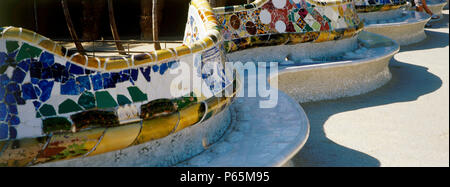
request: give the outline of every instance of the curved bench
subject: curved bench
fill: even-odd
[[[424,26],[431,18],[429,15],[423,12],[408,11],[404,10],[407,6],[407,0],[376,1],[374,1],[374,4],[367,4],[367,2],[362,0],[357,0],[356,3],[358,14],[365,24],[364,30],[367,31],[383,35],[393,39],[401,45],[407,45],[419,42],[425,39],[426,37],[424,30]]]
[[[278,79],[278,85],[280,89],[299,102],[304,102],[331,99],[365,93],[379,87],[387,82],[391,77],[388,67],[389,61],[399,49],[398,43],[388,38],[367,32],[359,32],[364,28],[356,15],[356,10],[351,1],[319,1],[299,0],[292,4],[288,2],[281,7],[271,1],[256,1],[254,5],[247,5],[230,8],[219,8],[214,10],[219,21],[221,33],[224,37],[224,43],[230,47],[226,48],[228,60],[247,62],[269,61],[280,62],[279,74],[268,79],[271,82]],[[322,27],[317,32],[304,29],[278,31],[275,24],[281,20],[287,25],[304,23],[301,21],[309,18],[309,12],[314,15],[316,20],[326,20],[327,24],[332,25],[326,29]],[[247,25],[249,21],[259,23],[258,28],[266,29],[253,34]],[[264,24],[260,20],[266,10],[271,14],[270,23]],[[307,12],[302,16],[296,16],[299,12]],[[304,11],[302,7],[309,7]],[[342,23],[340,19],[346,19]],[[236,16],[241,19],[234,19]]]
[[[176,48],[165,49],[142,54],[114,57],[100,57],[96,58],[75,53],[36,33],[21,28],[9,27],[0,27],[0,65],[1,69],[0,106],[0,166],[123,166],[128,165],[163,166],[172,165],[189,158],[203,151],[221,137],[230,124],[231,117],[229,109],[237,90],[235,78],[221,72],[228,71],[221,65],[225,60],[221,50],[222,42],[212,10],[206,0],[192,0],[189,13],[190,19],[186,31],[197,31],[186,36],[185,44]],[[179,87],[177,81],[183,79],[196,79],[203,87],[191,89],[185,86]],[[172,74],[181,70],[191,69],[196,74]],[[227,93],[228,97],[221,97],[222,93]],[[219,68],[211,73],[211,68]]]
[[[357,16],[351,1],[326,1],[304,0],[287,1],[277,0],[257,0],[251,4],[214,8],[220,31],[224,38],[225,49],[229,62],[279,62],[279,73],[269,78],[270,83],[277,82],[279,87],[280,102],[276,108],[263,110],[256,107],[248,107],[248,103],[253,103],[262,98],[246,98],[243,102],[239,97],[233,106],[239,111],[246,111],[247,115],[237,112],[231,127],[222,140],[203,153],[178,165],[180,166],[282,166],[303,147],[309,133],[309,122],[298,102],[328,99],[360,94],[377,88],[389,81],[391,76],[388,67],[388,62],[399,49],[398,44],[390,39],[379,35],[360,31],[364,28]],[[241,139],[253,139],[254,143],[235,147],[232,143]],[[249,146],[260,144],[255,142],[263,142],[265,146]],[[286,116],[290,119],[279,120],[280,116]],[[252,131],[260,132],[251,134],[243,133]],[[301,125],[290,125],[293,121]],[[249,124],[251,119],[258,122]],[[286,98],[285,93],[294,99]],[[285,141],[272,141],[278,139],[274,136]],[[271,116],[269,120],[262,116]],[[301,7],[308,7],[305,12]],[[248,155],[243,158],[237,155]],[[288,116],[295,112],[296,116]],[[260,152],[268,152],[264,156]],[[245,77],[257,76],[250,74]],[[372,56],[366,59],[365,55]],[[312,27],[309,23],[317,25]]]

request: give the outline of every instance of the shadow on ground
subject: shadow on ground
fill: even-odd
[[[311,132],[308,141],[302,149],[292,160],[295,166],[308,167],[308,166],[319,167],[324,166],[329,167],[350,166],[373,167],[380,166],[379,160],[366,154],[340,145],[327,138],[323,126],[330,116],[340,113],[369,107],[384,105],[401,102],[416,101],[419,97],[432,92],[438,89],[442,86],[442,80],[438,77],[428,71],[428,68],[401,62],[391,59],[390,69],[393,75],[392,80],[384,86],[370,93],[358,96],[334,100],[301,104],[310,120]]]
[[[372,92],[358,96],[326,101],[307,103],[301,104],[310,120],[311,132],[308,141],[299,153],[292,159],[294,166],[309,167],[307,166],[318,167],[352,166],[371,167],[380,166],[380,161],[373,157],[362,152],[348,148],[338,144],[327,138],[324,129],[324,125],[330,116],[340,113],[359,109],[395,103],[413,101],[440,88],[443,83],[441,79],[428,71],[426,67],[400,62],[393,58],[390,64],[390,69],[392,73],[392,80],[382,87]],[[433,29],[448,27],[449,14],[444,14],[444,18],[441,21],[434,23],[433,28],[426,29],[427,39],[419,43],[402,47],[400,52],[409,51],[422,50],[447,47],[449,44],[449,33],[438,32]]]

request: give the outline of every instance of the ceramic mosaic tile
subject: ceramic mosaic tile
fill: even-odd
[[[407,1],[408,0],[354,0],[355,4],[355,6],[358,12],[367,12],[382,11],[396,9],[400,8],[406,5]]]
[[[363,27],[357,15],[352,1],[324,1],[302,0],[262,0],[257,2],[260,5],[243,5],[244,9],[239,6],[220,8],[215,9],[217,19],[220,25],[220,29],[225,41],[225,48],[227,52],[231,52],[247,48],[265,46],[285,44],[293,44],[307,42],[320,42],[338,39],[345,37],[344,32],[352,32],[355,34]],[[307,35],[311,36],[314,31],[316,37],[311,40],[310,37],[301,37]],[[320,34],[328,36],[319,38]],[[306,38],[302,41],[298,38]]]
[[[174,132],[201,122],[206,111],[203,101],[223,91],[226,87],[233,86],[233,77],[226,76],[223,65],[225,58],[223,51],[222,39],[217,28],[217,22],[208,3],[204,0],[193,0],[189,9],[189,19],[186,25],[186,35],[184,45],[173,49],[165,49],[153,52],[122,57],[94,58],[71,52],[44,37],[25,29],[12,27],[0,27],[0,162],[0,166],[21,166],[80,157],[125,148],[129,146],[164,137]],[[173,96],[171,82],[180,75],[169,72],[182,68],[181,61],[196,71],[203,89],[199,90],[179,90],[180,96]],[[126,134],[134,136],[125,138],[127,143],[114,144],[114,137],[122,137]],[[22,145],[11,150],[11,143],[18,142]],[[184,124],[174,130],[177,123]],[[27,154],[18,155],[21,151]]]

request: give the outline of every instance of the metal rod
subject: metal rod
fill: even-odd
[[[152,15],[153,35],[153,40],[156,41],[158,40],[158,29],[159,31],[158,24],[158,20],[159,18],[157,17],[158,13],[158,0],[153,0],[152,7]],[[156,50],[160,50],[161,48],[160,44],[157,42],[154,43],[154,47]]]
[[[65,17],[69,31],[71,36],[74,41],[75,45],[79,52],[79,53],[83,54],[84,49],[82,45],[79,41],[79,40],[75,31],[75,29],[71,20],[70,11],[69,13],[67,2],[66,0],[61,0],[61,2]]]
[[[35,26],[35,32],[39,32],[38,21],[37,15],[38,17],[37,12],[37,5],[36,0],[34,0],[33,4],[34,3],[33,7],[34,5],[34,12]]]
[[[111,30],[114,40],[116,40],[116,46],[119,52],[119,54],[123,55],[127,54],[124,52],[124,48],[120,42],[117,41],[120,40],[115,21],[114,12],[113,4],[112,0],[108,0],[108,4],[109,16]]]
[[[183,41],[181,40],[159,40],[155,41],[151,40],[75,40],[59,39],[55,39],[52,41],[59,42],[76,42],[74,41],[82,42],[100,42],[104,43],[111,42],[131,43],[153,43],[157,42],[162,43],[183,43]]]

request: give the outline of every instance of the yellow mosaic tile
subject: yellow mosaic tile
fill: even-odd
[[[63,56],[63,55],[61,51],[60,49],[59,53],[57,53],[54,51],[55,45],[55,43],[53,41],[49,40],[42,40],[38,45],[43,48],[56,54],[59,55]]]
[[[179,115],[178,113],[174,113],[166,116],[160,116],[156,118],[145,120],[142,123],[142,127],[141,132],[136,140],[135,145],[147,142],[153,140],[157,139],[162,138],[170,134],[174,129],[178,123],[179,119]]]
[[[187,55],[191,53],[191,50],[185,45],[181,45],[183,46],[179,46],[174,49],[177,51],[177,56],[182,56]]]
[[[176,132],[193,125],[199,122],[203,116],[206,112],[206,105],[205,107],[203,103],[199,103],[192,105],[180,111],[180,121],[175,131]]]
[[[36,39],[39,38],[34,36],[38,36],[35,33],[35,32],[30,31],[26,29],[22,29],[22,34],[21,32],[20,38],[31,43],[36,43],[34,42],[38,40]]]
[[[86,66],[90,68],[95,68],[95,69],[99,68],[98,65],[99,67],[99,62],[96,58],[90,57],[89,56]]]
[[[170,58],[175,57],[175,54],[174,54],[168,50],[167,49],[163,49],[161,50],[157,50],[156,53],[157,58],[158,62],[159,62],[170,59]]]
[[[52,161],[63,160],[80,157],[85,155],[91,151],[97,144],[106,129],[104,128],[98,128],[96,129],[92,129],[75,133],[69,133],[57,134],[52,136],[50,141],[46,148],[38,155],[36,160],[35,160],[34,164],[43,163]]]
[[[39,138],[26,138],[18,140],[11,140],[7,146],[7,147],[0,156],[0,166],[6,166],[15,167],[26,166],[31,163],[47,142],[47,137],[43,137]]]
[[[90,156],[95,155],[112,151],[123,149],[131,145],[136,139],[141,129],[141,124],[139,123],[135,123],[137,124],[132,124],[123,126],[108,128],[105,133],[101,141],[93,152],[88,155]]]
[[[21,28],[11,27],[10,28],[5,31],[4,30],[3,37],[6,38],[12,38],[19,39],[20,37],[21,32]]]
[[[80,65],[83,65],[83,67],[86,63],[86,56],[82,55],[78,53],[77,54],[71,57],[70,61],[74,62]]]
[[[146,64],[154,62],[155,56],[154,54],[146,53],[145,55],[149,57],[149,58],[141,60],[134,60],[134,66],[137,66]]]
[[[128,68],[128,63],[123,59],[111,60],[111,59],[106,63],[105,70],[109,71],[110,70],[115,70]]]

